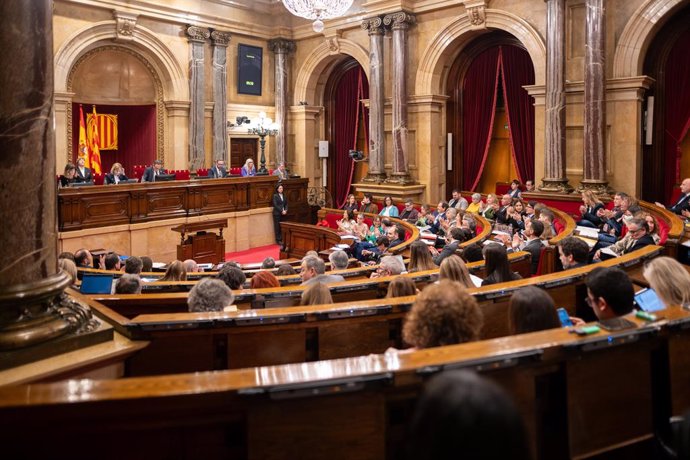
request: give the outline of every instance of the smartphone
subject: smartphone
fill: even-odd
[[[572,321],[570,319],[568,312],[563,308],[559,308],[557,309],[558,317],[562,327],[572,327],[573,325]]]

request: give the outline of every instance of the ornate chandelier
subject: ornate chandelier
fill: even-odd
[[[318,33],[322,32],[324,28],[323,19],[327,19],[342,16],[351,6],[354,0],[282,0],[285,7],[294,15],[308,19],[314,19],[313,26],[314,31]]]

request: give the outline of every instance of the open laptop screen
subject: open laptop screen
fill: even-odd
[[[113,275],[104,275],[86,274],[83,275],[80,292],[84,294],[111,294],[112,290],[112,285],[114,277]]]

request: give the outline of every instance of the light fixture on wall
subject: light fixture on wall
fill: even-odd
[[[353,0],[282,0],[285,7],[294,15],[308,19],[314,19],[313,26],[313,30],[318,33],[322,32],[324,28],[323,19],[328,19],[341,16],[351,7]]]
[[[259,136],[261,153],[260,162],[260,167],[257,171],[257,175],[267,175],[268,171],[266,167],[265,151],[266,137],[269,136],[276,136],[280,128],[278,124],[273,122],[272,119],[266,117],[266,112],[259,112],[259,120],[257,124],[248,128],[248,133]]]

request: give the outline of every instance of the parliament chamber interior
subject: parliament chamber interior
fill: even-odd
[[[0,2],[0,151],[2,234],[0,280],[0,437],[5,458],[451,459],[690,459],[690,58],[690,0],[12,0]]]

